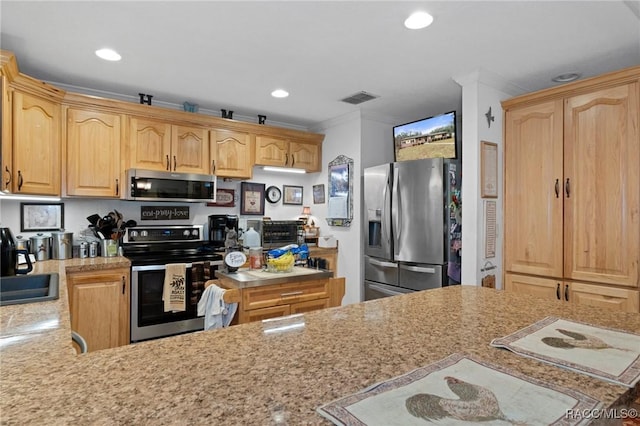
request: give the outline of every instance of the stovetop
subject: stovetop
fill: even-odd
[[[141,226],[128,228],[123,238],[123,254],[135,265],[148,265],[185,262],[189,263],[201,261],[222,261],[224,249],[214,247],[204,240],[202,225],[179,225],[177,226]]]

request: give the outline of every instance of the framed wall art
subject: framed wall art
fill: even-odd
[[[21,232],[51,231],[64,230],[64,203],[21,203]]]
[[[313,198],[314,204],[324,204],[325,202],[325,188],[324,184],[320,184],[316,185],[313,185]]]
[[[246,182],[241,182],[241,198],[240,215],[264,215],[265,206],[264,202],[265,198],[265,184]]]
[[[295,186],[283,185],[283,204],[298,205],[303,205],[303,186]]]
[[[496,143],[481,141],[481,198],[498,198],[498,170],[497,166],[498,162],[498,151]]]

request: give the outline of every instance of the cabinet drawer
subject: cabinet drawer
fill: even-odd
[[[290,305],[280,305],[271,307],[256,309],[248,311],[242,311],[240,314],[241,317],[239,323],[244,323],[257,321],[261,321],[267,319],[276,318],[286,316],[291,314]]]
[[[328,298],[329,296],[328,279],[314,280],[292,283],[244,289],[242,299],[243,310],[250,310],[267,307],[301,302],[319,299]]]

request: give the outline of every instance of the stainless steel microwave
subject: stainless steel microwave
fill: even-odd
[[[144,201],[171,201],[194,202],[215,202],[216,188],[216,175],[211,175],[158,171],[135,169],[129,169],[127,172],[127,182],[129,186],[125,194],[125,199],[129,200]]]

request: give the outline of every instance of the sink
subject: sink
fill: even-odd
[[[55,273],[45,274],[19,275],[0,278],[0,306],[40,302],[45,301],[54,300],[59,298],[59,274]]]

